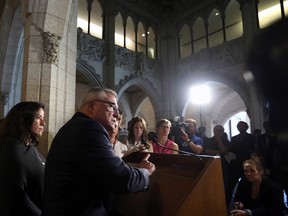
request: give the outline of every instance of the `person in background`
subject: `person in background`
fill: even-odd
[[[149,177],[155,170],[155,166],[148,159],[150,155],[148,153],[141,162],[133,167],[127,164],[115,154],[109,139],[107,131],[111,130],[112,122],[116,122],[118,115],[117,95],[115,91],[107,88],[92,88],[87,92],[82,100],[79,110],[58,132],[53,140],[46,160],[44,184],[44,204],[42,216],[54,216],[63,215],[76,216],[83,215],[87,216],[98,215],[104,216],[115,215],[114,204],[114,195],[117,193],[128,193],[144,191],[148,189],[150,180]]]
[[[235,216],[283,216],[283,190],[278,185],[274,184],[271,180],[264,176],[264,170],[262,165],[258,157],[252,156],[251,158],[243,162],[244,175],[238,183],[237,186],[235,195],[233,199],[235,209],[230,212]]]
[[[3,120],[0,127],[0,211],[0,215],[19,216],[40,216],[42,209],[45,159],[38,151],[36,147],[43,132],[45,124],[44,119],[44,104],[38,102],[29,101],[25,102],[20,102],[11,109]]]
[[[254,143],[255,141],[254,146],[254,150],[256,151],[258,140],[259,136],[263,135],[262,134],[262,133],[261,129],[254,129],[253,134],[255,140]]]
[[[114,123],[112,120],[112,126],[111,124],[112,129],[108,131],[109,138],[115,152],[115,154],[121,158],[127,153],[128,149],[127,145],[124,144],[118,140],[117,139],[119,131],[119,126],[120,118],[118,117]]]
[[[239,132],[240,133],[236,135],[231,138],[231,151],[235,152],[237,157],[236,159],[240,161],[240,166],[243,162],[243,161],[251,157],[251,155],[254,151],[255,144],[254,146],[254,140],[255,140],[253,135],[247,132],[247,131],[249,127],[247,123],[243,121],[239,121],[237,125],[237,128]]]
[[[219,156],[224,155],[229,152],[230,142],[224,132],[224,127],[221,125],[215,125],[213,129],[214,136],[210,138],[207,138],[207,143],[205,142],[204,148],[204,152],[209,155],[217,155]]]
[[[162,119],[157,122],[156,127],[157,140],[151,141],[153,146],[153,151],[154,153],[173,154],[177,154],[179,153],[179,149],[177,144],[168,138],[171,126],[171,122],[167,119]]]
[[[206,138],[204,146],[204,154],[211,155],[217,155],[221,157],[221,164],[222,168],[224,185],[226,196],[226,203],[228,204],[230,200],[230,198],[228,195],[228,184],[229,176],[228,178],[229,172],[229,163],[226,158],[225,156],[229,153],[230,143],[224,131],[224,127],[221,125],[215,125],[213,129],[214,136],[210,138]]]
[[[175,137],[175,141],[178,145],[179,146],[179,150],[186,152],[197,154],[201,154],[203,150],[204,142],[202,138],[197,136],[196,135],[196,120],[192,119],[188,119],[184,122],[187,124],[187,129],[183,129],[182,127],[179,133],[179,136]]]
[[[229,174],[229,180],[228,191],[229,197],[231,197],[233,189],[238,180],[242,175],[243,177],[243,162],[251,157],[252,153],[254,153],[255,141],[254,136],[251,134],[247,132],[247,131],[249,127],[247,123],[243,121],[239,121],[237,124],[237,128],[239,132],[240,133],[236,135],[231,138],[231,140],[230,151],[234,153],[237,157],[235,159],[231,161],[230,165]]]
[[[138,116],[133,118],[129,121],[128,134],[128,150],[131,151],[144,151],[153,152],[153,148],[151,144],[150,145],[148,140],[147,133],[147,126],[146,122],[142,117]]]
[[[118,131],[117,140],[118,140],[122,143],[126,145],[128,145],[128,131],[127,129],[122,127],[123,115],[123,114],[122,110],[119,110],[119,127]]]
[[[255,151],[262,161],[262,163],[264,167],[264,174],[268,176],[273,180],[275,179],[274,174],[275,174],[273,170],[273,153],[275,148],[277,144],[277,139],[275,135],[269,122],[270,121],[266,121],[263,123],[263,127],[265,131],[263,134],[258,137],[257,143]]]
[[[198,126],[198,129],[196,133],[196,136],[201,137],[203,140],[205,144],[205,139],[208,138],[206,134],[206,128],[204,126],[200,126],[199,128]]]

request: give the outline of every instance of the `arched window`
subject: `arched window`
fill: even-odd
[[[143,25],[140,21],[138,24],[137,39],[137,51],[140,52],[144,52],[142,53],[146,54],[146,37],[147,31],[146,33]]]
[[[87,33],[88,31],[88,21],[87,23],[88,17],[87,4],[86,0],[79,0],[78,5],[78,10],[77,25],[77,29],[78,27],[82,28],[83,32]]]
[[[281,19],[281,9],[280,0],[266,0],[264,1],[259,1],[258,6],[258,16],[259,24],[260,28],[264,28],[270,25],[274,22],[280,19]]]
[[[134,51],[135,51],[135,38],[134,25],[132,20],[131,17],[128,17],[127,21],[126,34],[126,48],[131,50]]]
[[[225,13],[225,26],[226,40],[229,41],[242,36],[243,34],[243,27],[242,16],[239,3],[235,0],[231,0],[229,4],[227,6]]]
[[[124,32],[123,21],[122,17],[120,13],[118,13],[118,14],[115,18],[115,44],[116,44],[120,46],[124,47]]]
[[[288,0],[284,0],[283,3],[283,5],[285,13],[285,17],[287,17],[288,15]]]
[[[186,24],[181,28],[179,36],[179,44],[180,54],[180,58],[183,58],[187,56],[191,55],[192,51],[191,38],[191,34],[189,26]]]
[[[98,1],[93,1],[90,13],[90,26],[88,23],[88,17],[89,15],[87,7],[87,1],[85,0],[79,0],[78,4],[78,8],[77,27],[83,28],[83,32],[88,33],[88,24],[90,28],[90,34],[98,38],[102,39],[103,20],[102,19],[102,9]]]
[[[150,27],[147,33],[148,35],[147,34],[148,38],[148,55],[150,58],[154,58],[155,60],[156,56],[156,41],[155,34],[152,28]]]
[[[202,18],[198,17],[193,26],[193,43],[194,51],[195,53],[200,51],[201,49],[206,48],[207,48],[206,35],[206,33],[204,21]]]
[[[221,16],[220,12],[216,9],[214,9],[210,14],[209,18],[208,19],[208,33],[209,47],[212,47],[220,44],[223,43],[224,39],[223,34],[223,27],[222,23]]]

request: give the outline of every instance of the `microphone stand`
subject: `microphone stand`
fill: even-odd
[[[182,153],[183,154],[197,157],[202,163],[203,163],[203,162],[202,158],[197,155],[194,153],[189,152],[185,151],[178,150],[171,148],[165,146],[159,143],[156,137],[151,137],[150,140],[154,142],[158,145],[165,149],[167,149],[178,152],[178,153]]]
[[[150,144],[149,144],[143,139],[141,139],[141,145],[142,143],[145,147],[146,148],[142,150],[142,151],[150,148]]]

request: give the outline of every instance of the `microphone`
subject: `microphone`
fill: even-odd
[[[202,164],[203,167],[204,165],[202,158],[194,153],[185,151],[178,150],[167,147],[159,143],[157,139],[158,136],[157,135],[155,132],[152,131],[148,133],[148,140],[151,141],[152,141],[158,145],[165,149],[167,149],[178,152],[179,153],[180,153],[190,156],[195,156]]]
[[[158,142],[157,139],[157,134],[154,132],[152,131],[147,134],[148,136],[148,140],[151,141]]]
[[[176,151],[176,152],[188,155],[194,155],[198,157],[196,154],[189,152],[178,150],[171,148],[165,146],[159,143],[157,139],[157,134],[154,132],[149,132],[148,134],[148,138],[151,142],[152,141],[158,145],[165,149],[170,149],[168,150]]]
[[[149,144],[143,139],[141,139],[141,144],[143,144],[147,150],[148,149],[150,148],[150,144]]]

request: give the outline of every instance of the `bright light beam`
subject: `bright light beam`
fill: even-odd
[[[192,103],[197,104],[201,104],[199,105],[206,104],[210,101],[211,97],[210,88],[206,85],[199,85],[191,88],[190,92],[191,98],[190,98]]]

